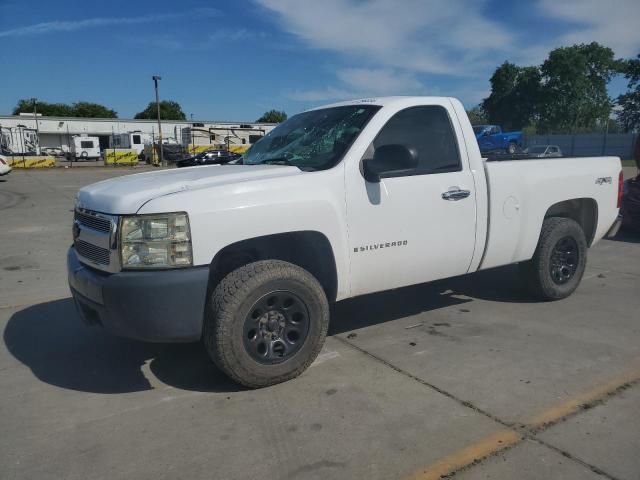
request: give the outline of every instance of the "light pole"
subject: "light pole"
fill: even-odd
[[[37,100],[35,97],[31,99],[33,103],[34,115],[35,124],[36,128],[36,134],[38,145],[36,149],[36,154],[40,155],[40,147],[39,140],[40,142],[39,135],[39,127],[37,115]]]
[[[160,108],[158,88],[158,82],[162,77],[155,75],[151,78],[154,80],[156,101],[157,111],[157,116],[159,132],[158,139],[159,137],[159,161],[162,166],[166,166],[164,161],[163,152],[162,134],[161,125]]]

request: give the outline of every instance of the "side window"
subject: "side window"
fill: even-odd
[[[139,135],[133,135],[133,144],[141,144],[141,136]]]
[[[419,106],[403,110],[394,115],[386,124],[373,142],[373,147],[377,148],[383,145],[400,144],[415,150],[418,155],[418,167],[415,175],[461,171],[461,164],[456,137],[446,109],[440,106]]]

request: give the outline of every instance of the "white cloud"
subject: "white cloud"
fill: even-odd
[[[347,68],[336,71],[336,76],[341,85],[337,87],[330,86],[323,88],[307,90],[297,90],[289,92],[285,95],[292,100],[306,102],[316,102],[342,100],[374,96],[413,94],[423,93],[424,86],[411,74],[388,69]]]
[[[347,68],[338,71],[337,76],[339,80],[352,89],[362,91],[364,96],[372,94],[402,94],[411,93],[422,88],[422,84],[411,73],[403,73],[388,69]]]
[[[210,8],[200,8],[184,12],[176,13],[146,15],[135,17],[100,17],[68,21],[53,21],[24,26],[2,31],[0,31],[0,38],[5,37],[40,35],[58,32],[69,32],[110,26],[129,25],[160,22],[182,18],[191,17],[214,16],[218,14],[217,10]]]
[[[284,93],[286,97],[296,101],[313,103],[318,102],[322,102],[338,100],[345,100],[358,97],[354,92],[334,87],[326,87],[326,88],[303,90],[295,90]]]
[[[168,52],[177,51],[182,49],[185,47],[185,43],[179,39],[168,36],[160,35],[154,35],[150,36],[146,35],[137,35],[135,36],[127,36],[123,38],[127,43],[144,47],[150,47],[156,49],[164,50]]]
[[[458,96],[468,105],[476,103],[488,94],[488,78],[497,65],[507,60],[523,65],[540,64],[552,48],[596,41],[613,48],[617,56],[634,57],[640,49],[640,37],[638,23],[640,16],[640,0],[541,0],[519,7],[529,9],[531,15],[547,19],[556,27],[561,26],[561,34],[551,34],[543,29],[536,33],[517,22],[498,22],[491,19],[492,12],[486,0],[322,0],[253,0],[274,15],[283,30],[296,37],[306,46],[335,53],[344,67],[335,69],[335,80],[328,85],[310,90],[298,90],[285,94],[291,99],[311,102],[387,94],[415,93]],[[431,85],[439,85],[442,92]]]
[[[555,46],[570,45],[577,43],[589,43],[595,41],[613,49],[616,55],[624,57],[629,57],[637,55],[640,49],[640,0],[540,0],[538,7],[542,14],[552,18],[570,22],[575,25],[571,28],[555,42]]]
[[[245,28],[233,29],[222,28],[213,32],[208,37],[209,42],[234,41],[232,42],[246,41],[254,41],[265,40],[269,36],[266,32],[262,31],[250,30]]]
[[[400,2],[385,0],[373,0],[365,2],[349,0],[300,1],[296,0],[255,0],[264,7],[276,13],[284,29],[298,37],[312,47],[329,50],[367,61],[375,66],[400,69],[415,72],[460,75],[473,72],[477,58],[508,49],[512,41],[511,33],[498,24],[484,17],[482,12],[485,2],[481,0],[470,2],[462,0],[432,0],[426,3],[422,0],[407,0]]]

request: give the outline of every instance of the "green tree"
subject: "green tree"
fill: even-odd
[[[620,62],[614,59],[614,51],[594,42],[589,44],[582,44],[552,50],[540,69],[542,74],[541,103],[539,125],[541,131],[568,132],[593,129],[607,120],[613,106],[607,92],[607,85],[620,68]]]
[[[186,116],[178,102],[168,100],[164,100],[160,102],[160,117],[164,120],[185,120]],[[135,119],[157,119],[157,111],[156,102],[150,102],[145,109],[134,116]]]
[[[618,120],[622,128],[626,131],[640,130],[640,53],[636,59],[629,60],[623,64],[623,72],[628,82],[628,91],[617,98],[617,103],[622,109],[618,116]]]
[[[481,105],[478,105],[467,111],[467,114],[472,125],[479,125],[486,124],[487,120],[486,115]]]
[[[89,118],[117,118],[117,112],[102,105],[89,102],[81,101],[73,104],[72,108],[74,116],[78,117]]]
[[[264,113],[260,118],[255,121],[258,123],[280,123],[286,120],[287,116],[286,112],[273,109]]]
[[[538,112],[541,93],[541,75],[538,67],[520,67],[509,62],[505,62],[495,70],[490,80],[491,90],[489,97],[485,98],[481,105],[488,123],[501,125],[503,129],[508,130],[521,129],[535,122]]]
[[[63,103],[50,103],[41,101],[37,101],[36,107],[38,113],[44,116],[75,117],[90,118],[117,118],[117,112],[99,104],[81,101],[71,105]],[[34,102],[30,99],[20,99],[13,111],[14,116],[20,113],[34,112]]]
[[[37,104],[37,111],[44,116],[58,116],[69,117],[73,116],[73,109],[71,105],[60,103],[50,103],[38,101]],[[30,113],[34,111],[34,105],[32,99],[22,99],[18,101],[16,106],[13,110],[13,114],[17,115],[21,113]]]

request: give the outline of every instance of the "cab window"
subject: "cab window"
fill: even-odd
[[[415,150],[418,155],[418,167],[411,175],[432,174],[459,171],[461,170],[461,162],[455,133],[446,109],[440,106],[418,106],[403,110],[394,115],[386,124],[373,142],[373,147],[377,148],[383,145],[399,144]]]

